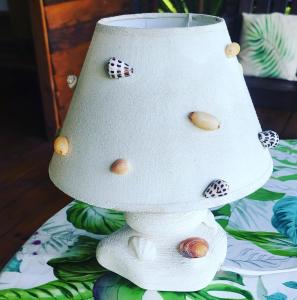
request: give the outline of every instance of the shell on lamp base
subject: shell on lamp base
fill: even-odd
[[[134,237],[130,237],[128,243],[129,247],[133,250],[138,259],[143,260],[149,261],[153,261],[155,259],[157,251],[154,243],[148,239],[143,237],[137,236],[132,236]]]
[[[64,156],[68,154],[69,150],[69,143],[67,138],[63,136],[60,136],[56,138],[54,142],[54,151],[56,154]]]
[[[128,77],[132,75],[134,71],[135,70],[126,63],[121,60],[118,59],[114,57],[110,59],[108,63],[108,73],[110,77],[111,78],[118,79],[124,77]]]
[[[192,112],[189,114],[189,118],[194,125],[201,129],[208,130],[213,131],[211,130],[216,130],[220,128],[220,123],[217,118],[212,115],[208,113],[199,111],[194,111],[196,112]]]
[[[240,45],[237,43],[235,42],[231,42],[233,43],[228,44],[225,49],[225,53],[228,58],[234,57],[238,55],[240,51]]]
[[[189,258],[199,258],[204,257],[207,253],[209,249],[209,246],[207,241],[201,238],[195,237],[194,237],[186,239],[179,244],[179,251],[184,257]]]
[[[205,190],[203,194],[205,198],[214,198],[224,196],[228,194],[229,188],[229,184],[225,181],[221,179],[217,179],[217,180],[212,181]]]
[[[259,141],[260,141],[264,148],[268,148],[269,149],[273,148],[277,146],[279,142],[279,135],[275,132],[271,130],[266,130],[268,131],[263,131],[259,133],[258,134]]]

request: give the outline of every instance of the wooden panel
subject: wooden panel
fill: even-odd
[[[76,1],[62,2],[58,4],[54,5],[46,6],[45,9],[48,28],[50,31],[54,29],[74,26],[75,24],[88,22],[92,19],[95,24],[101,17],[117,14],[121,12],[126,12],[131,11],[133,1],[129,0],[107,0],[86,0],[82,1],[78,0]]]
[[[272,4],[272,7],[271,11],[273,12],[277,12],[284,13],[285,11],[285,9],[288,3],[288,0],[274,0]]]
[[[269,0],[256,0],[255,13],[269,13],[271,9],[271,2],[273,1]]]
[[[59,125],[58,111],[57,111],[55,95],[54,94],[54,84],[52,74],[52,69],[51,65],[48,39],[46,23],[42,0],[29,0],[30,5],[30,9],[32,28],[33,35],[35,43],[35,50],[38,69],[40,86],[42,97],[43,108],[46,127],[48,137],[52,137],[55,135],[56,129]]]
[[[60,75],[61,76],[65,76],[69,74],[72,74],[79,75],[82,66],[89,46],[89,42],[86,42],[81,44],[66,51],[61,51],[53,53],[51,57],[54,76]]]
[[[239,9],[239,13],[245,12],[249,13],[252,12],[253,8],[253,6],[254,0],[240,0]]]
[[[86,22],[82,22],[72,26],[54,30],[49,31],[48,34],[50,42],[50,49],[51,53],[55,53],[57,51],[62,51],[79,45],[82,43],[90,42],[96,25],[97,18]]]

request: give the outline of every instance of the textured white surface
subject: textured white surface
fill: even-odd
[[[227,241],[226,234],[223,230],[215,221],[211,212],[206,210],[187,213],[161,214],[127,213],[126,217],[128,225],[107,237],[100,242],[97,249],[97,258],[100,264],[106,268],[126,278],[141,287],[149,290],[170,291],[196,291],[206,286],[211,281],[223,262],[226,255],[227,247]],[[179,243],[189,237],[197,237],[205,239],[209,245],[209,249],[205,257],[199,258],[188,258],[184,257],[180,254],[178,249]],[[154,244],[157,251],[149,260],[139,258],[135,250],[136,243],[132,248],[128,241],[134,236],[144,236],[150,247]],[[139,247],[144,247],[139,242]],[[145,230],[137,231],[142,228]]]
[[[236,57],[228,59],[225,54],[225,46],[231,42],[224,22],[221,18],[199,15],[194,15],[189,18],[184,14],[146,14],[108,18],[98,22],[61,134],[69,139],[70,153],[64,157],[54,154],[49,169],[50,176],[55,185],[70,196],[97,206],[129,211],[174,212],[212,207],[238,199],[252,192],[264,184],[271,174],[272,162],[268,150],[263,148],[258,139],[258,133],[261,129]],[[211,132],[195,127],[188,118],[189,113],[197,110],[207,112],[219,119],[221,123],[220,129]],[[106,70],[106,62],[114,56],[134,66],[134,76],[118,79],[110,79]],[[214,199],[203,198],[203,191],[213,179],[222,179],[229,183],[231,192],[226,196]],[[125,176],[118,176],[110,172],[109,167],[118,158],[126,158],[131,164],[134,170]]]

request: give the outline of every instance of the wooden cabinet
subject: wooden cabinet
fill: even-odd
[[[45,120],[48,137],[52,138],[62,123],[70,103],[73,91],[67,86],[67,76],[70,74],[79,75],[96,23],[100,18],[114,15],[132,13],[143,11],[151,11],[155,1],[106,0],[28,0],[30,4],[32,26],[40,83]]]

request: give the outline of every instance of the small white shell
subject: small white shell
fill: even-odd
[[[228,194],[229,190],[229,186],[227,182],[221,179],[217,179],[217,180],[212,181],[205,190],[203,194],[205,198],[214,198],[224,196]]]
[[[68,75],[67,78],[67,83],[70,89],[72,89],[76,86],[77,80],[77,76],[72,74],[70,75]]]
[[[228,44],[225,49],[225,53],[228,58],[234,57],[238,55],[240,51],[240,45],[237,43],[235,42],[231,42],[233,43]]]
[[[153,242],[146,238],[138,236],[132,236],[134,237],[130,237],[128,243],[129,247],[133,250],[138,259],[143,260],[149,261],[153,261],[155,259],[157,252],[155,244]]]
[[[205,112],[197,111],[195,112],[191,112],[189,115],[189,117],[191,121],[193,124],[201,129],[208,130],[216,130],[220,128],[220,123],[217,118],[210,114]]]
[[[108,73],[111,79],[112,78],[116,78],[116,79],[124,77],[128,77],[132,75],[134,71],[132,67],[131,67],[126,63],[114,57],[110,59],[108,63]]]
[[[279,137],[277,133],[271,130],[269,130],[258,133],[259,142],[260,141],[264,148],[268,148],[269,149],[273,148],[277,146],[279,142]]]

